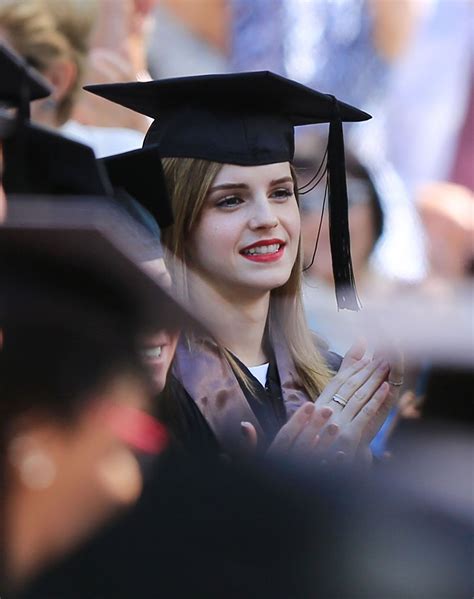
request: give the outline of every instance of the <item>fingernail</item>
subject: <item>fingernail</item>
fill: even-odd
[[[335,461],[338,463],[342,463],[345,459],[345,453],[342,451],[340,451],[336,453]]]
[[[332,424],[329,424],[327,430],[328,430],[328,434],[333,435],[331,436],[336,435],[339,429],[338,425],[334,423],[330,423]]]
[[[329,407],[326,407],[322,408],[320,413],[323,418],[327,419],[333,414],[333,410]]]
[[[309,402],[305,405],[304,409],[304,413],[308,415],[310,415],[314,412],[315,406],[313,403]]]

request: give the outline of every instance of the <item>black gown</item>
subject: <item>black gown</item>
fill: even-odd
[[[171,375],[168,382],[167,388],[157,401],[157,415],[166,425],[172,437],[176,447],[188,453],[201,452],[214,454],[221,452],[218,440],[194,400],[175,377]],[[237,377],[243,393],[261,426],[266,438],[263,446],[269,446],[280,429],[286,423],[287,418],[281,390],[281,385],[275,358],[270,351],[270,358],[265,387],[255,378],[245,365],[234,356],[240,367],[246,374],[253,384],[253,392]],[[318,348],[331,371],[335,372],[339,369],[342,359],[339,355],[322,348]]]

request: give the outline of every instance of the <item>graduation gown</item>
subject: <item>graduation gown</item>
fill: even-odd
[[[240,426],[241,421],[251,421],[258,432],[259,448],[262,452],[267,449],[280,429],[297,409],[309,399],[298,381],[284,345],[279,341],[271,352],[265,387],[255,378],[245,365],[233,356],[251,384],[250,388],[237,376],[228,363],[218,352],[217,346],[212,342],[191,352],[180,342],[175,360],[173,372],[166,390],[159,399],[158,416],[167,426],[177,445],[186,451],[222,452],[231,454],[240,453],[242,440]],[[339,369],[341,357],[321,347],[320,351],[329,368],[335,372]]]

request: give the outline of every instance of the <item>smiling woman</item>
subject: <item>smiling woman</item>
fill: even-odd
[[[338,306],[353,309],[357,304],[353,278],[348,231],[342,121],[364,121],[370,116],[331,97],[267,72],[189,77],[143,83],[91,86],[88,90],[156,119],[145,137],[145,145],[158,142],[174,214],[174,224],[162,235],[174,285],[210,331],[210,336],[185,335],[178,344],[170,389],[163,404],[173,416],[175,433],[186,443],[194,430],[211,430],[222,451],[233,454],[254,445],[263,451],[295,449],[319,453],[329,447],[353,455],[366,452],[372,436],[378,430],[394,397],[385,382],[390,366],[383,360],[363,359],[364,349],[356,346],[348,352],[336,377],[342,359],[320,347],[306,326],[301,301],[302,258],[300,244],[300,219],[295,176],[291,165],[294,149],[294,125],[330,122],[327,162],[332,259]]]

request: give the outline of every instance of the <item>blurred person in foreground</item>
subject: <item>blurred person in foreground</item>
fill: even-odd
[[[117,506],[134,502],[141,493],[142,480],[139,464],[130,448],[156,454],[165,444],[164,428],[143,412],[151,409],[150,381],[140,353],[139,336],[148,331],[175,328],[183,313],[168,295],[96,229],[46,226],[17,227],[8,223],[0,231],[1,257],[1,324],[3,341],[0,356],[2,393],[0,438],[2,446],[1,474],[6,492],[2,497],[3,575],[12,585],[23,582],[50,560],[66,551],[114,512]],[[33,353],[35,360],[25,362],[25,355]]]
[[[243,598],[296,599],[343,597],[404,599],[470,597],[474,589],[472,573],[472,547],[474,517],[470,482],[472,439],[456,427],[435,429],[426,426],[404,437],[402,450],[387,468],[376,470],[370,478],[348,477],[343,469],[316,468],[312,462],[262,460],[249,463],[225,461],[200,455],[167,454],[160,459],[137,505],[78,549],[74,555],[63,559],[33,582],[21,597],[25,599],[57,597],[98,599],[139,597],[145,599],[196,597],[200,599]],[[432,324],[436,310],[426,320],[442,339],[448,331]],[[446,402],[451,388],[445,387],[435,393]],[[422,353],[429,356],[433,346],[430,339]],[[443,359],[452,360],[452,347],[448,347]],[[412,326],[411,340],[418,338]]]
[[[134,117],[130,111],[118,110],[109,111],[107,122],[103,122],[100,109],[94,111],[93,102],[84,110],[78,109],[77,118],[74,112],[81,97],[81,89],[88,69],[90,45],[96,19],[99,13],[99,0],[25,0],[21,2],[6,0],[0,4],[0,40],[14,48],[28,63],[38,69],[52,85],[53,89],[51,96],[35,105],[32,111],[33,121],[52,128],[59,129],[62,134],[92,146],[99,157],[140,147],[143,137],[140,132],[130,127]],[[105,67],[94,60],[92,65],[100,71],[105,69],[108,76],[94,75],[101,80],[124,80],[125,75],[112,65]],[[131,76],[127,69],[127,77]]]

